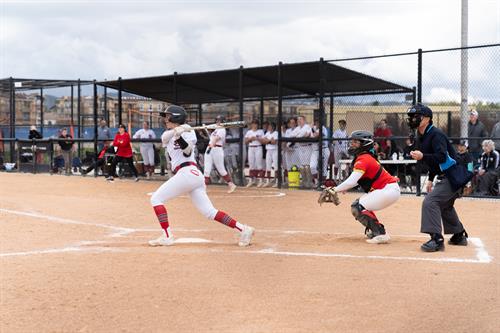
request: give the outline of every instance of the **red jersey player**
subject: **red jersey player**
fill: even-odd
[[[373,146],[374,142],[372,133],[365,131],[359,130],[352,133],[348,152],[354,156],[352,167],[353,171],[349,177],[339,185],[333,188],[337,192],[344,192],[358,185],[367,193],[354,201],[351,206],[351,211],[353,215],[365,228],[365,233],[368,238],[366,242],[377,244],[386,243],[391,239],[385,230],[384,225],[379,222],[374,212],[387,207],[397,201],[400,196],[400,189],[398,183],[398,178],[391,176],[379,163],[373,150]]]

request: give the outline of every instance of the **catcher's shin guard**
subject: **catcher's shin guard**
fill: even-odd
[[[364,206],[359,203],[359,199],[356,199],[351,205],[351,210],[352,214],[355,218],[357,220],[365,227],[365,233],[370,239],[377,236],[386,234],[385,230],[384,225],[379,222],[374,212],[365,209]]]

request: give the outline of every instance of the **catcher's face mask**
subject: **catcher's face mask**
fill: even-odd
[[[358,140],[351,140],[348,149],[348,153],[352,155],[354,155],[360,152],[361,142]]]

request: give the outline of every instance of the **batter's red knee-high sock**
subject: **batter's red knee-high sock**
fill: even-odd
[[[153,207],[153,208],[158,219],[161,227],[165,232],[167,237],[171,236],[169,228],[168,216],[167,211],[164,205],[158,205]]]
[[[205,177],[205,185],[209,185],[210,181],[210,178],[209,177]]]
[[[271,171],[267,171],[267,178],[269,178],[270,180],[271,176]]]
[[[232,181],[231,176],[228,174],[222,177],[226,182],[227,183],[231,183]]]
[[[243,225],[238,222],[231,217],[226,213],[222,211],[217,211],[216,216],[215,214],[214,220],[218,221],[219,222],[232,228],[234,228],[240,231],[242,230]]]

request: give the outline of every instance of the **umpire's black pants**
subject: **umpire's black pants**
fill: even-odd
[[[453,234],[463,232],[464,228],[458,217],[458,216],[454,207],[455,200],[459,197],[461,189],[454,191],[451,188],[449,181],[445,178],[438,179],[432,191],[426,195],[422,205],[421,232],[431,234],[431,233],[442,234],[441,220],[443,224],[445,234]]]
[[[110,174],[111,176],[116,177],[116,167],[118,163],[122,162],[126,162],[128,165],[130,169],[136,178],[138,177],[138,172],[133,163],[133,157],[127,157],[115,156],[112,162],[112,164]]]

